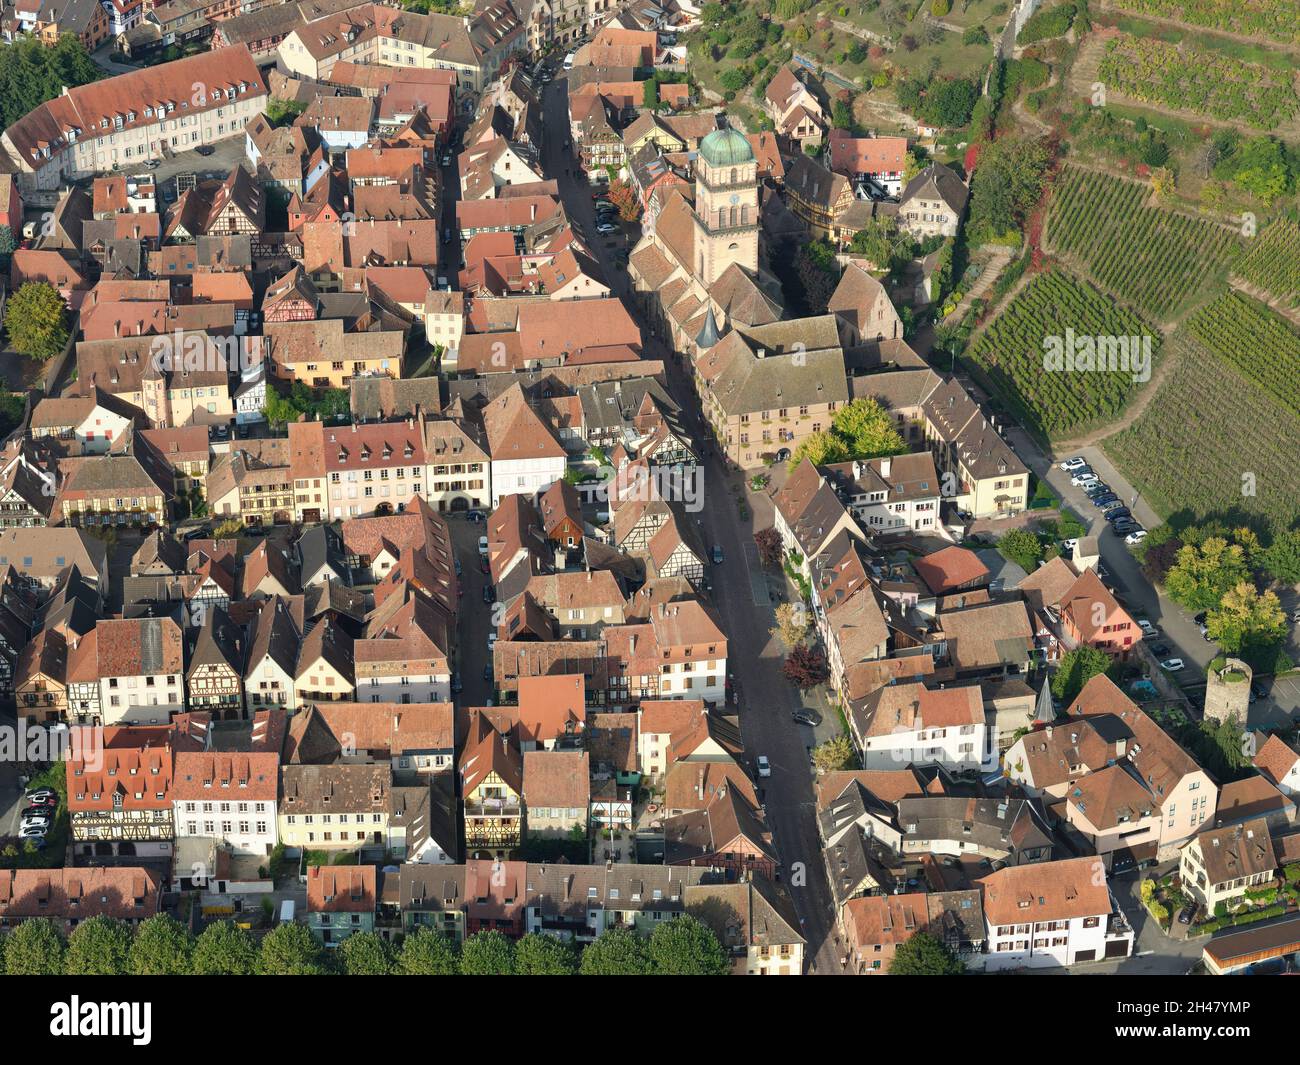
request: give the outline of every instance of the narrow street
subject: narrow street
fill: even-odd
[[[757,782],[780,859],[780,878],[793,897],[808,944],[809,971],[825,974],[843,971],[833,938],[834,914],[816,823],[814,785],[807,745],[813,741],[811,731],[791,720],[790,713],[806,703],[781,673],[784,647],[770,631],[776,622],[753,539],[754,532],[772,524],[772,507],[765,495],[745,493],[741,474],[725,470],[715,450],[707,448],[701,529],[707,546],[722,545],[725,561],[711,573],[715,600],[729,644],[728,669],[739,684],[738,708],[747,757],[752,760],[764,754],[771,763],[772,777]],[[545,171],[559,180],[561,197],[570,216],[590,237],[597,237],[590,186],[562,144],[568,133],[566,83],[562,76],[545,87],[544,108],[548,136],[544,152]],[[664,359],[669,392],[687,414],[687,423],[697,443],[708,441],[699,406],[685,371],[662,341],[651,336],[630,293],[628,274],[613,262],[617,242],[597,239],[589,248],[600,262],[609,284],[641,326],[645,357]],[[736,491],[747,497],[753,514],[741,520]],[[632,224],[630,239],[634,240],[639,228]]]

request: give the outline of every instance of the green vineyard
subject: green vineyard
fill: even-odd
[[[1256,129],[1271,130],[1292,120],[1300,109],[1290,69],[1275,70],[1261,64],[1198,49],[1185,41],[1177,44],[1162,40],[1122,35],[1108,41],[1096,75],[1109,91],[1162,109],[1183,110],[1225,121],[1244,121]]]
[[[1300,416],[1300,338],[1277,316],[1262,305],[1236,292],[1230,292],[1198,311],[1186,323],[1193,335],[1222,358],[1231,363],[1243,375],[1284,403],[1296,414]],[[1296,438],[1297,458],[1300,458],[1300,438]]]
[[[1296,461],[1300,424],[1293,391],[1288,402],[1272,387],[1258,382],[1272,380],[1286,358],[1295,359],[1273,327],[1281,322],[1260,323],[1247,302],[1246,310],[1230,305],[1226,296],[1197,317],[1203,332],[1180,334],[1169,355],[1178,361],[1142,416],[1130,427],[1106,441],[1103,447],[1155,508],[1167,516],[1182,510],[1197,518],[1240,513],[1263,517],[1275,534],[1293,523],[1300,491],[1300,464]]]
[[[1054,270],[1034,277],[982,334],[969,356],[1026,427],[1042,438],[1060,436],[1090,423],[1108,421],[1120,413],[1141,383],[1134,376],[1145,376],[1134,364],[1108,360],[1104,368],[1087,369],[1050,366],[1045,356],[1057,339],[1101,337],[1135,339],[1136,354],[1149,351],[1152,358],[1146,372],[1153,370],[1161,335],[1131,311],[1118,305],[1101,291],[1060,271]]]
[[[1048,240],[1053,251],[1071,257],[1088,270],[1094,280],[1120,298],[1160,321],[1172,318],[1218,283],[1239,253],[1242,241],[1238,234],[1226,227],[1146,204],[1150,195],[1146,185],[1066,166],[1057,182],[1047,224]]]
[[[1284,220],[1279,220],[1266,227],[1252,242],[1247,252],[1238,263],[1233,273],[1242,280],[1264,291],[1288,308],[1300,307],[1300,225]]]
[[[1247,5],[1235,0],[1117,0],[1113,6],[1139,14],[1170,19],[1206,29],[1224,31],[1286,43],[1300,43],[1300,4],[1295,0],[1255,0]]]

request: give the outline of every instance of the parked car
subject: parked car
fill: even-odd
[[[1084,468],[1088,465],[1085,459],[1080,456],[1074,456],[1063,461],[1059,464],[1059,468],[1063,471],[1070,472],[1076,471]]]
[[[1146,619],[1136,619],[1135,623],[1143,633],[1144,637],[1151,637],[1157,635],[1159,630],[1153,623]]]
[[[480,555],[487,556],[489,552],[489,544],[488,537],[485,535],[478,538],[478,551]]]
[[[20,829],[18,838],[23,841],[29,841],[36,845],[37,849],[41,849],[48,833],[48,827],[33,827]]]
[[[34,828],[38,828],[48,830],[51,823],[51,818],[45,815],[39,815],[35,816],[24,816],[21,821],[20,825],[20,829],[25,830]]]
[[[1109,504],[1120,502],[1117,496],[1113,493],[1108,492],[1091,498],[1091,501],[1094,507],[1101,509]]]
[[[711,555],[713,564],[718,565],[722,564],[724,560],[724,554],[722,546],[719,544],[714,544]]]
[[[1105,483],[1100,481],[1086,487],[1085,494],[1091,499],[1102,495],[1113,494],[1109,486]]]
[[[1107,521],[1114,523],[1126,518],[1131,518],[1131,512],[1128,507],[1121,505],[1120,506],[1107,508],[1105,512],[1105,517]]]
[[[22,810],[21,814],[24,819],[34,818],[49,819],[53,812],[53,808],[51,807],[37,805],[28,807]]]
[[[489,656],[493,653],[494,646],[498,639],[498,635],[496,631],[489,631],[487,638],[487,649]]]
[[[492,682],[494,674],[492,664],[489,663],[484,666],[483,673],[483,678],[485,682]]]
[[[1125,540],[1126,544],[1135,545],[1140,543],[1147,538],[1147,531],[1140,527],[1133,530],[1126,535]]]
[[[597,232],[604,235],[610,234],[618,231],[618,227],[608,222],[599,222],[596,227]]]
[[[1189,925],[1194,917],[1197,909],[1196,904],[1190,903],[1183,907],[1178,916],[1178,920],[1180,924]]]
[[[475,509],[466,511],[466,517],[470,522],[481,523],[486,521],[486,516],[483,511]]]
[[[453,693],[459,693],[463,691],[463,684],[459,672],[453,672],[451,679],[451,689]]]
[[[806,709],[792,711],[792,719],[797,723],[813,727],[820,723],[820,718],[811,711]]]
[[[210,156],[214,153],[215,149],[213,146],[204,144],[198,146],[194,149],[197,154],[204,157]]]
[[[482,596],[485,604],[492,604],[494,601],[494,590],[490,584],[485,584],[483,590]]]
[[[1090,469],[1085,469],[1075,472],[1071,478],[1071,484],[1076,487],[1089,485],[1100,480],[1096,474]]]
[[[1161,642],[1157,642],[1151,645],[1150,650],[1158,659],[1168,655],[1171,649],[1168,644]]]
[[[57,802],[58,797],[57,793],[54,789],[47,787],[40,787],[26,792],[24,798],[29,802]]]
[[[1262,699],[1267,698],[1268,693],[1261,683],[1252,683],[1251,690],[1253,699]]]
[[[761,778],[769,778],[771,775],[771,768],[767,756],[759,755],[756,760],[756,765],[757,775]]]
[[[1164,659],[1160,663],[1161,668],[1169,672],[1178,672],[1185,668],[1185,664],[1183,660],[1175,657],[1175,658]]]
[[[455,574],[459,577],[463,574],[462,564],[458,556],[454,560],[454,568]]]

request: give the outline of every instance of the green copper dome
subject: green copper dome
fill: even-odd
[[[710,166],[717,167],[740,165],[754,162],[755,158],[749,143],[745,136],[733,128],[729,127],[724,129],[717,129],[707,134],[700,143],[699,154]]]

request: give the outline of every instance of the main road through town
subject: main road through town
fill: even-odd
[[[791,712],[803,705],[800,694],[782,675],[783,646],[770,632],[776,621],[767,592],[768,579],[759,566],[752,533],[772,523],[772,503],[761,493],[746,493],[739,473],[725,469],[714,448],[706,446],[703,508],[697,515],[706,544],[722,546],[724,561],[711,572],[715,600],[728,641],[728,668],[740,685],[737,705],[747,758],[765,755],[771,764],[771,777],[757,780],[780,861],[780,879],[792,895],[808,945],[809,970],[821,973],[842,972],[831,895],[816,825],[813,774],[806,745],[812,734],[791,719]],[[636,227],[606,240],[597,235],[591,187],[564,144],[569,130],[566,85],[562,75],[544,87],[545,144],[542,158],[547,176],[557,179],[569,219],[579,225],[613,289],[641,324],[646,358],[663,358],[670,392],[683,409],[696,441],[708,441],[699,403],[685,371],[661,339],[654,337],[630,293],[627,272],[615,262],[615,252],[636,238]],[[741,519],[737,493],[747,497],[752,516]]]

